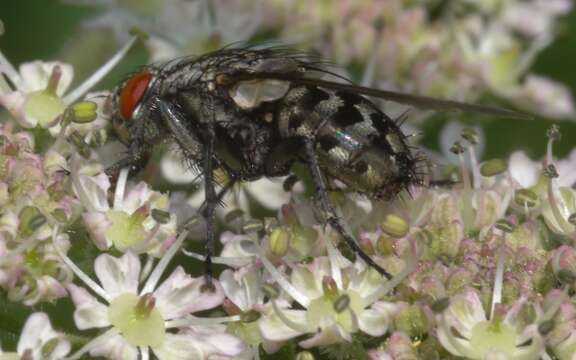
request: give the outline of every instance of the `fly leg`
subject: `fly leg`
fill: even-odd
[[[183,223],[180,228],[184,230],[189,229],[198,221],[198,214],[203,217],[205,216],[207,206],[207,202],[205,200],[198,209],[195,215],[192,216]],[[226,185],[219,190],[216,196],[217,198],[217,204],[222,204],[224,197],[228,192],[234,185],[237,181],[235,179],[231,179]]]
[[[194,136],[189,126],[195,119],[187,119],[177,108],[172,102],[165,100],[157,99],[158,108],[171,133],[179,144],[188,155],[192,156],[192,160],[200,160],[204,177],[205,206],[202,214],[206,221],[205,262],[205,270],[206,286],[213,289],[212,276],[212,262],[211,258],[214,252],[215,238],[215,209],[219,202],[219,198],[216,193],[213,175],[214,165],[214,144],[215,138],[214,121],[207,122],[202,130],[204,140],[201,145],[199,140]],[[200,159],[197,158],[201,155]]]
[[[128,167],[130,168],[130,171],[137,172],[141,170],[145,167],[148,162],[150,156],[150,152],[146,150],[139,146],[131,146],[127,152],[127,156],[121,159],[110,166],[104,171],[109,178],[116,179],[121,169]]]
[[[341,220],[337,215],[329,199],[325,182],[319,165],[314,143],[312,139],[305,138],[304,140],[307,159],[309,168],[311,172],[313,181],[314,181],[322,210],[327,216],[326,222],[343,237],[346,243],[354,252],[358,256],[366,262],[370,266],[376,270],[382,275],[388,279],[392,279],[392,275],[380,266],[361,249],[351,234],[347,232],[344,225]]]

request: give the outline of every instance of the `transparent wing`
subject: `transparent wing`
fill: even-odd
[[[476,113],[500,117],[526,119],[532,119],[531,115],[511,110],[456,101],[440,99],[431,97],[410,94],[393,91],[383,90],[360,86],[350,83],[340,83],[322,79],[302,77],[301,74],[287,73],[254,73],[250,74],[242,74],[235,77],[237,81],[256,79],[272,79],[288,81],[294,84],[317,86],[330,89],[366,95],[396,102],[420,108],[441,111],[456,111]]]

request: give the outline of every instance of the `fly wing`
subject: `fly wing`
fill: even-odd
[[[304,85],[311,85],[343,91],[363,94],[364,95],[375,97],[421,108],[439,111],[456,111],[476,113],[500,117],[530,119],[531,115],[506,109],[462,102],[404,93],[393,91],[377,89],[351,84],[340,83],[319,79],[301,78],[292,80],[292,82]]]
[[[293,84],[316,86],[330,89],[375,97],[420,108],[441,111],[455,111],[475,113],[500,117],[524,119],[532,119],[531,115],[511,110],[496,107],[486,106],[462,102],[404,93],[393,91],[370,88],[357,85],[350,83],[342,83],[316,78],[310,78],[294,73],[264,72],[246,74],[237,74],[236,81],[244,81],[252,79],[262,79],[286,81]]]

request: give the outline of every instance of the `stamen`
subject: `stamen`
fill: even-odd
[[[242,256],[238,257],[211,257],[212,263],[216,264],[220,264],[229,266],[236,267],[245,265],[247,261],[249,262],[253,260],[255,256]],[[181,252],[190,257],[202,261],[206,261],[206,256],[202,255],[195,252],[184,249],[183,248]]]
[[[497,251],[497,262],[496,273],[494,283],[491,306],[490,319],[494,319],[495,312],[497,305],[501,303],[502,299],[503,276],[504,272],[505,254],[505,249],[502,244]],[[506,233],[503,236],[503,244],[505,242]]]
[[[153,268],[154,267],[155,259],[154,257],[147,254],[145,264],[140,275],[139,282],[143,282],[148,276]]]
[[[460,142],[456,141],[452,147],[451,146],[450,151],[458,156],[462,174],[462,181],[464,186],[464,190],[467,191],[471,189],[471,181],[467,170],[465,164],[465,159],[463,155],[464,151],[465,153],[465,148],[462,146]]]
[[[241,316],[239,315],[220,317],[200,318],[189,315],[184,318],[175,319],[166,321],[165,326],[167,328],[179,328],[196,325],[203,326],[209,326],[223,324],[231,322],[236,322],[241,320]]]
[[[151,315],[150,314],[155,307],[156,300],[153,295],[154,294],[148,293],[141,296],[136,306],[135,311],[136,314],[138,318],[147,318]]]
[[[284,277],[266,257],[261,247],[257,245],[259,250],[260,260],[265,268],[269,272],[272,277],[283,289],[287,293],[297,302],[304,307],[308,307],[310,301],[305,295],[301,293]]]
[[[120,172],[117,182],[115,190],[113,205],[113,209],[119,210],[123,207],[123,203],[129,170],[128,168],[123,168]]]
[[[52,238],[53,245],[58,255],[61,259],[83,283],[103,299],[110,304],[111,299],[105,290],[93,280],[71,261],[62,251],[56,243],[56,235],[58,230],[58,226],[55,226],[53,230],[51,240]]]
[[[411,241],[410,245],[411,253],[404,257],[406,265],[402,271],[394,276],[391,280],[386,282],[365,298],[365,303],[369,304],[373,303],[377,301],[382,297],[391,291],[416,269],[417,262],[418,258],[416,251],[415,245]]]
[[[71,170],[70,175],[73,187],[78,195],[82,203],[87,209],[88,211],[93,212],[98,212],[95,206],[90,199],[83,186],[79,178],[80,164],[79,165],[80,160],[79,157],[73,156],[71,160]]]
[[[56,95],[56,92],[57,88],[62,76],[62,71],[60,66],[58,65],[57,65],[53,67],[52,72],[50,76],[45,90],[46,92],[51,94]]]
[[[251,291],[251,288],[246,275],[242,279],[241,283],[243,290],[245,294],[245,298],[247,301],[249,307],[251,307],[259,302],[259,298],[256,298],[257,294],[253,294]]]
[[[278,307],[275,300],[271,301],[273,309],[275,313],[281,320],[284,324],[296,331],[302,333],[306,333],[309,331],[306,327],[296,323],[286,317],[284,314]]]
[[[544,167],[549,166],[547,165],[553,164],[553,156],[552,152],[553,150],[553,143],[558,140],[559,140],[560,134],[558,127],[558,126],[554,125],[547,131],[548,143],[547,141],[546,161],[544,165]]]
[[[177,239],[162,257],[145,284],[140,293],[140,294],[144,294],[153,292],[164,271],[173,257],[176,253],[185,239],[188,234],[188,231],[184,230]]]
[[[336,284],[338,288],[343,288],[343,284],[342,277],[340,269],[343,261],[342,256],[335,248],[331,240],[326,236],[321,236],[324,241],[327,251],[331,269],[331,277]]]
[[[564,233],[569,234],[573,232],[573,226],[568,222],[566,217],[563,214],[562,208],[565,206],[561,194],[559,194],[562,199],[558,200],[555,195],[559,193],[558,189],[557,180],[558,174],[554,165],[552,152],[553,148],[553,143],[560,138],[560,133],[558,127],[554,124],[547,132],[548,139],[546,158],[544,164],[544,173],[548,178],[548,185],[547,190],[548,200],[550,204],[550,208],[555,219],[558,223]]]
[[[109,60],[74,90],[64,97],[64,104],[71,104],[80,98],[92,88],[114,68],[125,56],[135,43],[139,36],[132,36],[132,38]]]
[[[149,360],[149,347],[145,346],[147,347],[139,347],[141,354],[141,360]]]
[[[480,176],[477,158],[475,152],[475,150],[473,145],[469,144],[468,146],[470,162],[472,171],[473,183],[473,185],[474,189],[478,189],[480,184]]]

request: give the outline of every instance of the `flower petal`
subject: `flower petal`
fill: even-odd
[[[19,86],[25,91],[30,92],[45,89],[55,66],[59,66],[61,71],[61,76],[58,82],[56,92],[58,96],[62,96],[67,89],[71,84],[74,73],[73,67],[69,64],[58,62],[52,62],[34,61],[21,64],[19,69],[23,83]]]
[[[363,311],[359,314],[358,323],[359,327],[363,332],[376,337],[384,335],[387,331],[392,318],[392,314],[398,307],[392,303],[378,302],[373,304],[371,308]]]
[[[72,300],[76,307],[74,314],[74,320],[77,327],[81,330],[92,328],[98,328],[110,326],[110,323],[108,319],[108,307],[101,303],[85,289],[70,283],[68,289],[71,295]]]
[[[324,346],[342,342],[343,340],[347,341],[351,341],[350,334],[345,331],[337,324],[333,324],[332,326],[326,327],[309,339],[302,341],[298,343],[301,347],[306,348],[310,348],[320,346]]]
[[[137,360],[139,356],[138,355],[138,349],[134,346],[130,345],[121,335],[114,335],[106,338],[95,346],[90,350],[90,354],[95,357],[101,356],[109,359],[120,360]]]
[[[47,359],[58,359],[63,357],[70,352],[70,343],[66,340],[52,328],[49,318],[45,313],[33,313],[27,320],[22,331],[17,348],[18,354],[23,355],[25,351],[30,350],[32,351],[34,359],[47,358],[42,354],[43,346],[51,340],[60,338]]]
[[[140,262],[137,256],[129,252],[120,258],[116,258],[106,254],[99,255],[95,262],[95,272],[102,286],[111,298],[113,298],[123,293],[130,293],[137,294],[140,271]]]
[[[178,267],[174,271],[161,285],[154,293],[156,300],[156,305],[166,320],[182,316],[186,314],[213,308],[221,304],[224,298],[224,294],[220,285],[217,281],[212,281],[215,287],[215,291],[203,290],[202,288],[205,283],[203,278],[193,278],[186,273],[182,267]]]
[[[285,324],[280,317],[273,313],[272,314],[259,318],[258,325],[262,337],[268,341],[285,341],[300,335],[303,333]],[[306,323],[306,312],[299,310],[293,310],[281,309],[283,315],[291,321],[304,327]]]
[[[166,339],[161,346],[153,348],[154,354],[161,360],[193,360],[197,359],[199,360],[206,359],[212,355],[233,356],[240,354],[245,349],[245,345],[237,338],[231,335],[224,333],[224,329],[221,331],[215,331],[209,328],[199,328],[195,327],[178,334],[167,334]]]

